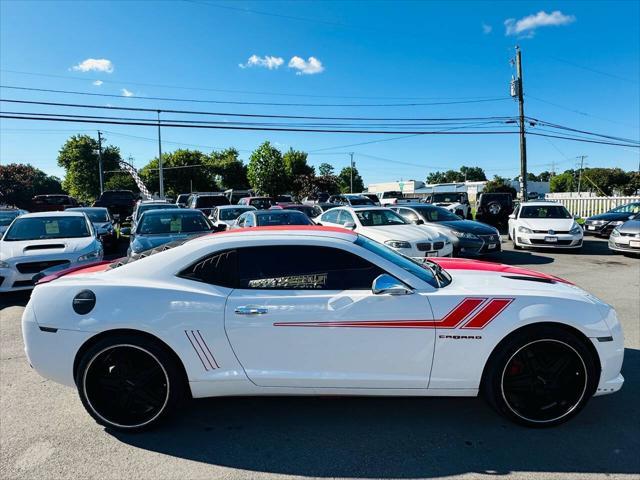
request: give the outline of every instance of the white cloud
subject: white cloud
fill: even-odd
[[[507,36],[520,35],[527,38],[531,38],[535,35],[535,30],[540,27],[551,26],[557,26],[566,25],[575,22],[576,18],[572,15],[566,15],[559,11],[555,11],[548,13],[541,11],[536,14],[527,16],[517,20],[511,17],[504,22]]]
[[[311,55],[306,61],[302,58],[298,56],[293,56],[290,60],[287,67],[299,70],[295,73],[298,75],[307,74],[316,74],[320,73],[324,71],[324,67],[321,61]]]
[[[71,70],[85,72],[94,71],[98,71],[108,73],[112,73],[114,70],[114,65],[110,60],[106,59],[97,59],[89,58],[72,67]]]
[[[125,88],[122,88],[121,90],[122,96],[129,97],[133,97],[134,95],[134,93],[130,91]]]
[[[282,57],[268,56],[260,57],[254,54],[255,55],[251,55],[245,64],[239,64],[239,67],[244,69],[251,67],[262,67],[271,70],[279,68],[284,63],[284,59]]]
[[[103,83],[103,81],[99,80],[95,80],[95,81],[91,83],[95,86],[101,86]]]
[[[482,30],[485,35],[490,34],[492,31],[493,27],[490,25],[483,23],[482,26]]]

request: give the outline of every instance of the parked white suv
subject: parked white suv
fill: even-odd
[[[433,256],[452,256],[453,246],[449,238],[432,227],[412,224],[390,209],[381,207],[354,208],[348,207],[336,207],[325,212],[316,219],[323,225],[340,227],[351,229],[360,234],[382,243],[406,256],[418,259]]]
[[[512,241],[515,249],[526,247],[543,248],[559,248],[578,249],[582,247],[583,237],[583,228],[577,224],[574,218],[562,204],[550,202],[537,201],[535,202],[526,202],[519,205],[509,217],[508,224],[508,234]]]

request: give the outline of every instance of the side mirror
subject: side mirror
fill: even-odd
[[[354,222],[349,221],[349,222],[344,223],[343,226],[346,229],[352,229],[352,230],[356,228],[356,226]]]
[[[393,295],[405,295],[412,294],[415,292],[403,283],[390,275],[386,274],[382,274],[375,278],[372,285],[372,293],[376,295],[384,294]]]
[[[418,219],[414,221],[414,224],[419,225],[421,225],[425,223],[424,220],[420,219]]]
[[[511,213],[508,217],[508,218],[513,219],[517,218],[516,217],[514,213]]]
[[[130,236],[131,234],[131,228],[129,227],[122,227],[120,230],[120,234],[126,236]]]
[[[218,232],[226,231],[228,227],[227,224],[223,223],[216,225],[215,227],[214,225],[214,230]]]
[[[118,214],[113,214],[112,216],[114,221],[118,222],[120,219],[120,215]]]
[[[130,222],[132,221],[132,216],[127,216],[125,219],[125,221]]]
[[[323,226],[322,223],[320,223],[319,221],[314,223],[319,226]]]

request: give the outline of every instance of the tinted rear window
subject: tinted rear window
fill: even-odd
[[[221,195],[217,196],[203,196],[197,197],[195,207],[198,208],[209,208],[211,207],[230,204],[229,200],[224,196]]]

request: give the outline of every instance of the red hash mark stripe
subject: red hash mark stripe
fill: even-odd
[[[462,301],[441,319],[435,320],[380,320],[358,321],[312,322],[275,322],[273,326],[294,327],[336,327],[359,328],[387,328],[454,329],[468,320],[461,328],[482,329],[501,313],[514,299],[492,299],[487,302],[488,298],[467,298]]]

